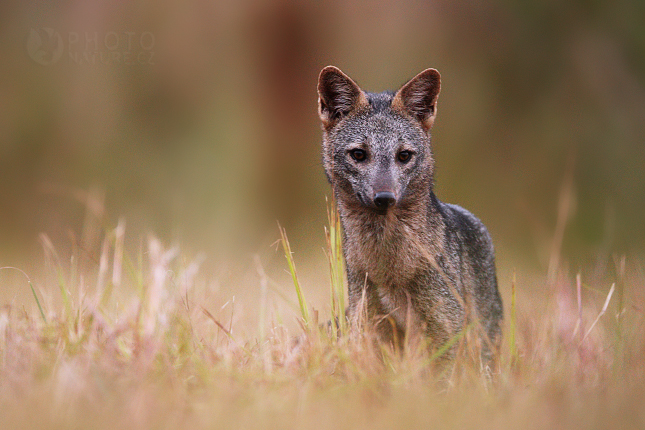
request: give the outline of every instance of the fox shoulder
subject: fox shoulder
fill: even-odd
[[[444,217],[446,224],[446,228],[453,231],[447,233],[453,233],[463,238],[463,245],[480,255],[481,257],[492,258],[494,254],[494,249],[492,239],[487,229],[481,220],[464,208],[455,204],[441,203],[441,211]]]

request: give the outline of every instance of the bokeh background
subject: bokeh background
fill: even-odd
[[[205,270],[255,273],[253,254],[260,254],[268,270],[284,270],[284,258],[269,246],[278,238],[277,220],[287,229],[298,261],[309,279],[326,279],[323,227],[326,221],[325,196],[330,194],[320,163],[320,133],[316,109],[316,83],[320,68],[334,63],[369,91],[395,89],[424,68],[435,67],[442,73],[442,89],[433,136],[437,167],[437,193],[442,200],[463,205],[487,223],[496,245],[503,289],[515,268],[545,275],[555,252],[575,270],[611,266],[616,255],[641,256],[644,250],[645,168],[645,2],[638,0],[496,1],[206,1],[202,0],[57,2],[5,0],[0,5],[0,266],[17,266],[36,276],[43,263],[42,232],[50,239],[63,259],[80,246],[90,256],[100,248],[99,228],[112,232],[120,219],[125,220],[128,247],[136,252],[150,233],[190,255],[205,253]],[[14,284],[4,282],[3,289],[10,294]]]

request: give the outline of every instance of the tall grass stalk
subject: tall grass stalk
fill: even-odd
[[[514,271],[511,286],[511,300],[510,319],[509,342],[510,348],[511,366],[515,365],[518,360],[518,354],[516,342],[516,328],[517,324],[516,309],[516,274]]]
[[[300,308],[301,315],[305,330],[310,330],[310,317],[309,310],[302,291],[300,283],[298,279],[295,263],[289,242],[287,236],[286,232],[279,224],[279,228],[281,236],[281,242],[285,256],[297,295]]]
[[[327,213],[329,226],[325,230],[327,242],[327,255],[329,263],[331,291],[331,321],[333,333],[339,333],[343,336],[347,335],[348,325],[346,315],[346,294],[347,288],[345,282],[345,264],[342,246],[342,234],[339,215],[334,199],[328,203]]]

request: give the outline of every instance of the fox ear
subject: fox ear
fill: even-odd
[[[325,128],[332,126],[340,119],[359,106],[363,104],[367,105],[367,100],[363,92],[356,83],[339,69],[333,66],[327,66],[320,72],[318,84],[319,106],[319,116]]]
[[[438,71],[434,69],[426,69],[413,78],[400,89],[396,93],[392,103],[392,107],[404,110],[404,111],[420,121],[426,131],[432,127],[436,114],[437,99],[440,91],[440,75]]]

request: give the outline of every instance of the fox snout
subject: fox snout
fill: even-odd
[[[394,192],[385,191],[375,193],[373,200],[374,204],[378,210],[383,211],[387,210],[389,207],[393,206],[396,202],[396,198]]]
[[[385,214],[387,210],[395,206],[398,202],[399,189],[398,182],[390,166],[383,167],[367,179],[361,194],[367,197],[365,204],[373,210],[375,210],[381,214]]]
[[[367,195],[371,197],[370,205],[378,211],[384,213],[390,208],[394,206],[397,202],[398,187],[397,182],[396,175],[392,166],[387,163],[387,159],[384,159],[379,169],[371,175],[367,182],[370,186]]]

